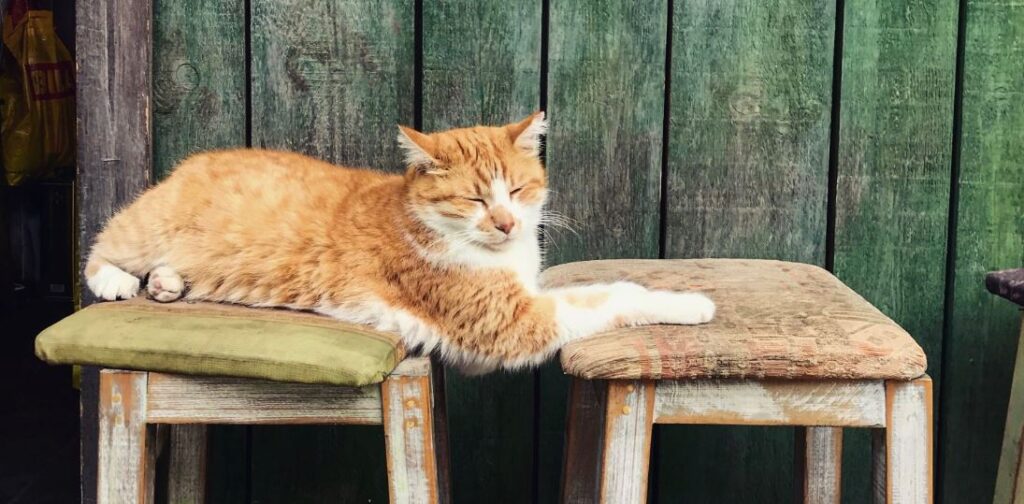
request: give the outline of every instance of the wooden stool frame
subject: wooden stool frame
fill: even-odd
[[[446,422],[443,391],[443,371],[426,358],[410,358],[402,362],[382,384],[358,388],[323,385],[275,382],[238,378],[194,376],[106,369],[100,372],[98,504],[153,503],[155,461],[170,426],[169,502],[204,502],[207,424],[337,424],[382,425],[385,432],[390,502],[398,504],[440,503],[449,502]]]
[[[864,427],[873,429],[873,483],[874,503],[929,503],[933,501],[933,460],[932,383],[928,376],[909,381],[822,381],[702,379],[673,381],[637,380],[586,380],[574,378],[570,389],[565,468],[563,475],[562,494],[564,503],[591,503],[626,504],[646,502],[651,439],[653,424],[707,424],[773,426],[796,426],[797,503],[840,503],[842,427]]]

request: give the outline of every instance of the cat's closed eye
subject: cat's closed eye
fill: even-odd
[[[513,196],[522,191],[525,187],[526,186],[521,186],[517,188],[512,190],[509,194],[511,195],[509,196]]]
[[[470,201],[481,204],[485,204],[485,202],[482,198],[472,197],[462,197],[462,199]]]

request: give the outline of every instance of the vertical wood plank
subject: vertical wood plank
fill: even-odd
[[[625,2],[614,0],[550,0],[549,5],[549,33],[547,102],[550,123],[546,151],[551,190],[551,209],[570,218],[577,233],[554,232],[546,247],[549,265],[577,260],[624,257],[657,257],[659,252],[660,192],[667,25],[667,1]],[[540,502],[557,501],[563,444],[567,381],[556,362],[539,371],[537,491]]]
[[[887,382],[886,468],[886,502],[902,504],[929,504],[934,501],[933,488],[933,423],[932,380],[926,376],[910,382]]]
[[[1024,450],[1021,445],[1024,440],[1024,345],[1019,344],[1024,338],[1024,317],[1022,317],[1021,332],[1018,341],[1018,346],[1004,430],[993,502],[995,504],[1024,503],[1024,471],[1022,471],[1024,460]]]
[[[941,381],[941,355],[952,128],[958,1],[950,0],[938,2],[846,0],[843,20],[842,81],[836,164],[834,271],[838,277],[909,331],[925,349],[935,382]],[[869,498],[869,440],[866,432],[853,430],[847,440],[845,471],[847,502],[866,502]]]
[[[835,23],[835,1],[776,0],[752,2],[710,2],[703,0],[674,0],[669,116],[665,252],[667,257],[746,257],[783,259],[825,265],[829,133]],[[715,502],[782,502],[792,499],[792,428],[695,427],[661,429],[658,468],[673,468],[657,477],[659,498],[664,501]]]
[[[433,419],[433,399],[431,395],[431,376],[391,376],[381,385],[387,455],[389,496],[392,504],[440,503],[437,457]]]
[[[607,382],[598,380],[592,381],[572,378],[568,398],[568,411],[566,423],[566,436],[565,463],[562,478],[562,497],[560,501],[566,504],[590,504],[598,501],[600,494],[600,481],[603,456],[603,441],[605,433],[605,422],[607,414]]]
[[[302,152],[318,158],[350,166],[366,166],[392,171],[402,168],[396,141],[397,123],[412,124],[414,108],[414,19],[413,0],[331,0],[316,2],[297,0],[252,0],[252,139],[254,146],[280,148]]]
[[[401,157],[396,145],[397,123],[412,124],[414,107],[414,0],[331,0],[312,2],[301,0],[251,0],[251,131],[253,146],[289,149],[348,166],[367,166],[390,171],[401,169]],[[383,434],[380,428],[344,426],[340,427],[254,427],[252,443],[252,500],[264,502],[381,502],[387,495]]]
[[[151,44],[152,3],[147,0],[93,0],[76,2],[76,93],[77,111],[76,206],[78,233],[76,243],[81,271],[95,236],[115,210],[126,204],[149,185],[152,165],[150,116]],[[83,504],[96,503],[97,488],[98,398],[99,377],[97,368],[87,367],[81,373],[81,494]],[[88,290],[81,288],[81,278],[78,274],[76,293],[78,307],[90,304],[96,299]]]
[[[207,476],[208,430],[207,425],[172,425],[170,436],[170,453],[168,483],[168,502],[172,504],[203,504],[205,500]]]
[[[480,2],[473,0],[443,0],[423,3],[423,40],[422,125],[425,132],[478,124],[497,125],[518,120],[539,108],[541,53],[541,2],[530,0],[499,2]],[[454,474],[454,491],[461,502],[525,502],[532,499],[531,481],[534,464],[531,450],[523,448],[533,444],[534,379],[531,373],[508,374],[497,373],[481,377],[464,377],[456,373],[448,373],[447,380]]]
[[[1019,267],[1024,263],[1024,225],[1021,216],[1024,205],[1024,150],[1020,142],[1024,121],[1024,4],[999,0],[965,0],[961,124],[956,216],[953,284],[945,350],[956,359],[946,359],[942,384],[940,452],[943,456],[941,490],[944,502],[990,502],[994,489],[1018,332],[1018,317],[1012,305],[987,293],[979,284],[987,271]]]
[[[244,45],[246,25],[244,0],[183,1],[158,0],[153,3],[154,16],[153,39],[153,170],[156,181],[165,178],[177,163],[192,153],[204,150],[246,145],[247,120],[245,108],[246,80],[245,70],[247,55]],[[209,426],[210,502],[230,504],[243,502],[249,486],[245,466],[249,440],[245,426]]]
[[[600,502],[607,504],[641,504],[646,502],[654,410],[654,382],[615,380],[607,383],[607,398],[601,476],[601,493]]]
[[[146,373],[136,372],[103,370],[100,374],[99,405],[99,438],[97,500],[98,504],[145,504],[153,502],[155,469],[156,447],[152,439],[148,439],[145,419],[146,403]]]
[[[795,480],[796,502],[807,504],[837,504],[841,502],[841,487],[843,436],[843,429],[835,427],[802,427],[796,429],[795,446]]]
[[[887,454],[886,449],[886,429],[871,429],[870,433],[871,441],[871,483],[869,499],[867,500],[873,504],[884,504],[886,500],[887,478],[886,458]]]

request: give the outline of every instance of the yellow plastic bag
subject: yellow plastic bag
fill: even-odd
[[[52,11],[27,10],[25,0],[14,0],[3,22],[3,43],[14,57],[17,68],[9,68],[0,79],[0,94],[2,121],[0,125],[0,143],[7,184],[17,185],[31,179],[44,177],[51,174],[58,168],[72,166],[75,158],[75,97],[74,66],[70,53],[58,38],[54,29]]]

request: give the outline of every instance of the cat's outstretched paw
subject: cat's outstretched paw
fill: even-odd
[[[716,309],[715,303],[705,295],[697,293],[683,293],[664,291],[650,291],[650,304],[649,309],[655,316],[655,323],[660,323],[690,325],[706,323],[713,319]]]
[[[161,266],[152,270],[149,275],[147,285],[147,292],[150,298],[159,302],[172,302],[182,298],[184,291],[184,282],[181,276],[171,268],[166,266]]]
[[[136,296],[140,288],[140,282],[139,278],[116,267],[108,264],[103,266],[92,276],[87,279],[87,284],[90,289],[96,296],[108,301],[113,301],[119,299],[128,299]]]

